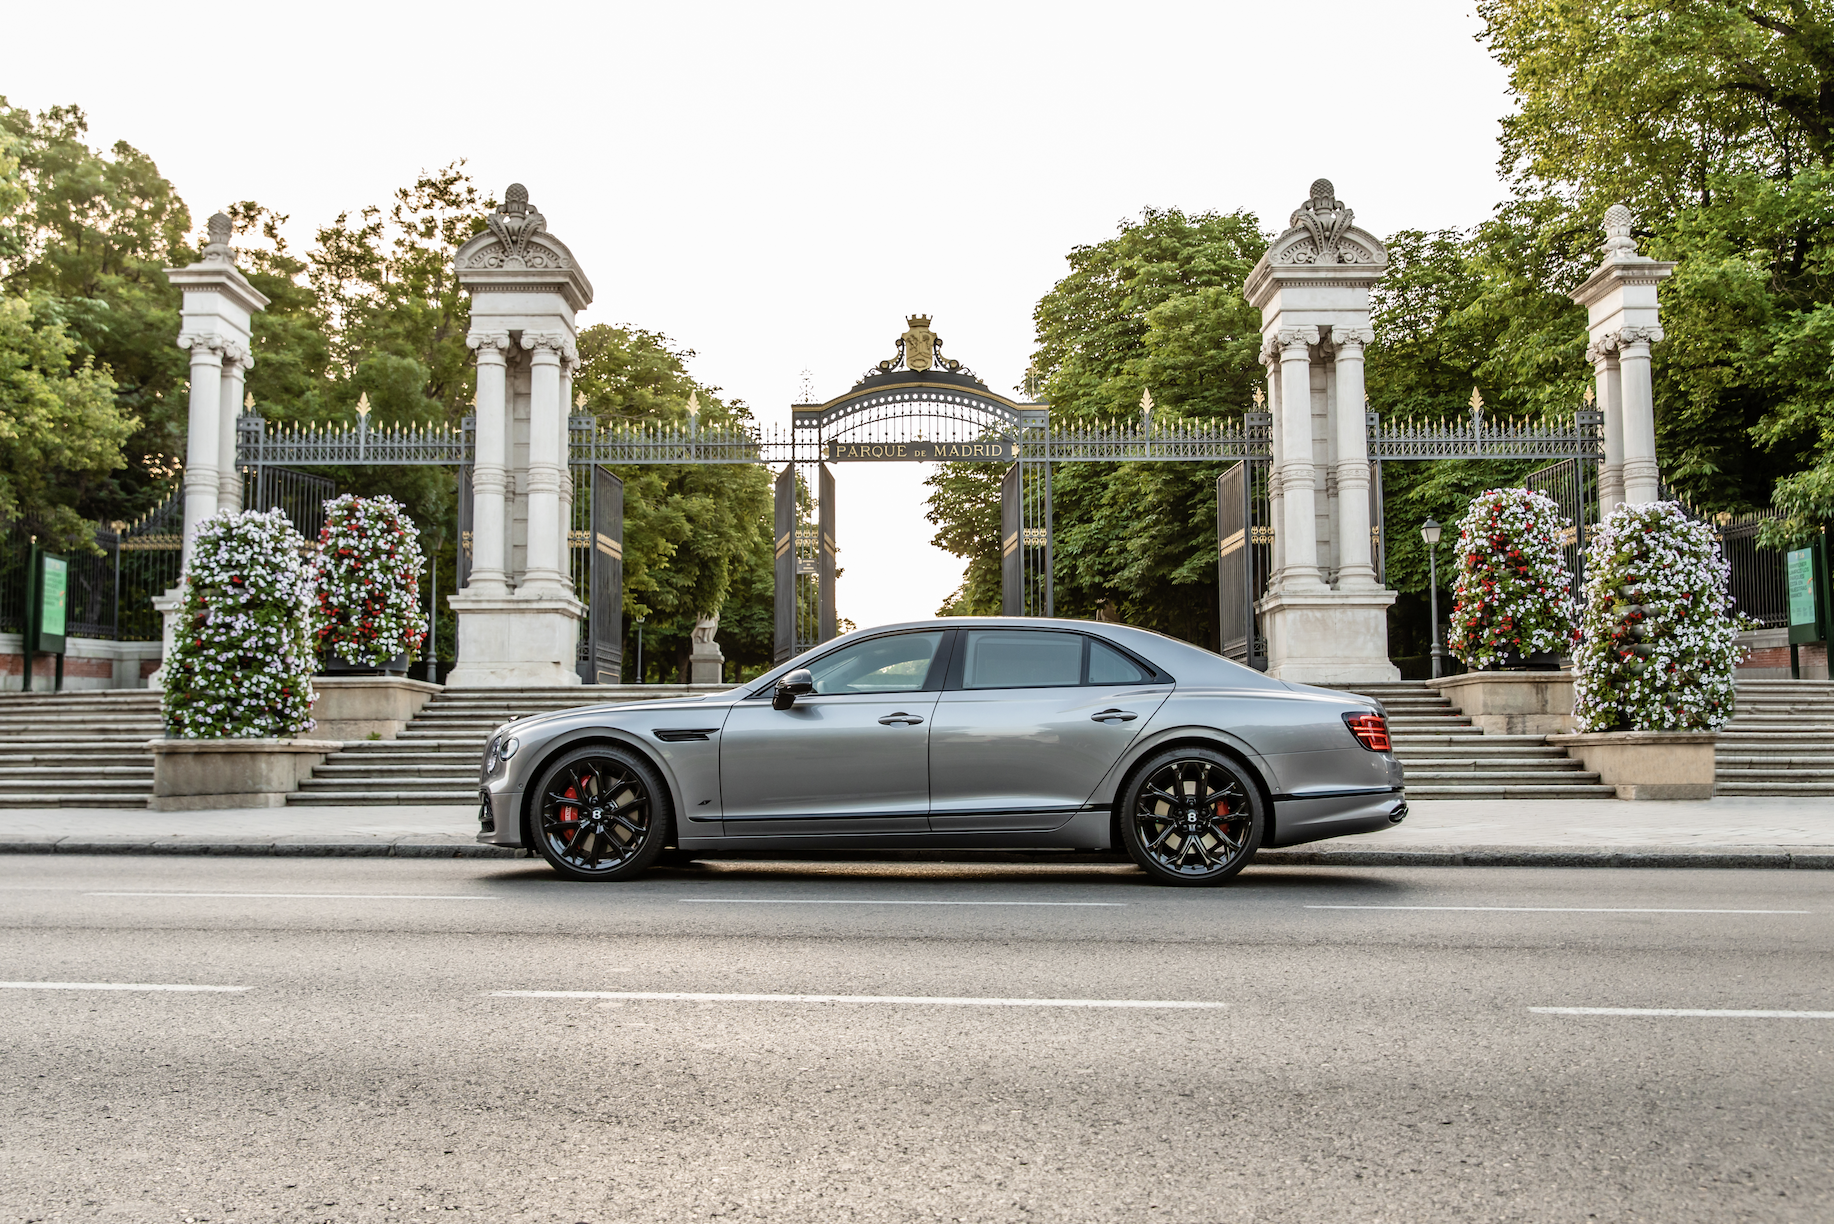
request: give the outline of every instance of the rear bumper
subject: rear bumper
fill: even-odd
[[[1379,831],[1393,826],[1406,817],[1407,805],[1401,786],[1317,795],[1279,796],[1274,799],[1274,836],[1263,844],[1270,848],[1290,846],[1334,837]]]

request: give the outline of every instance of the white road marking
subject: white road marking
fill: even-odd
[[[1010,906],[1033,907],[1126,907],[1129,903],[1030,901],[842,899],[758,899],[712,898],[708,899],[678,899],[682,903],[705,904],[794,904],[817,905],[895,905],[918,906]]]
[[[89,892],[84,895],[99,897],[200,898],[263,899],[330,899],[496,901],[501,897],[476,895],[396,894],[289,893],[190,892]]]
[[[194,992],[242,992],[251,989],[245,986],[129,983],[23,982],[0,982],[0,989],[89,991]]]
[[[1530,1007],[1529,1012],[1541,1014],[1565,1015],[1738,1018],[1834,1019],[1834,1011],[1706,1009],[1549,1007]]]
[[[1387,910],[1410,911],[1483,912],[1694,914],[1799,915],[1812,914],[1816,911],[1736,909],[1600,907],[1525,907],[1503,906],[1433,906],[1411,905],[1305,905],[1306,909],[1333,910]]]
[[[492,997],[623,1000],[638,1001],[837,1003],[913,1005],[1084,1008],[1112,1009],[1220,1009],[1228,1006],[1222,1002],[1080,999],[782,994],[671,992],[553,991],[511,991],[491,991]]]

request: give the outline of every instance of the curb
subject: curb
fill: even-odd
[[[1269,850],[1258,853],[1252,867],[1496,867],[1834,870],[1834,848],[1802,851],[1773,847],[1699,849],[1656,847],[1645,850],[1599,851],[1541,848],[1497,847],[1493,849],[1349,850]],[[258,857],[336,857],[440,859],[512,859],[531,856],[527,850],[477,843],[350,842],[59,841],[0,841],[0,854],[108,855]],[[922,861],[986,861],[1053,863],[1096,861],[1118,865],[1126,860],[1112,855],[1068,855],[1046,851],[1033,855],[1008,851],[994,856],[925,854]],[[758,852],[771,861],[909,861],[905,855],[838,852],[833,857]],[[728,855],[709,858],[728,862]]]

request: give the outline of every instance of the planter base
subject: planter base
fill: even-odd
[[[316,739],[155,739],[147,744],[155,760],[154,795],[148,799],[148,808],[160,811],[279,806],[328,754],[342,748],[341,742]]]
[[[1564,748],[1588,769],[1598,773],[1602,782],[1615,787],[1619,800],[1695,800],[1711,798],[1715,789],[1717,732],[1624,731],[1548,735],[1548,743]]]
[[[393,676],[345,676],[315,676],[313,683],[315,695],[312,711],[316,724],[314,738],[343,741],[362,741],[374,734],[385,740],[393,739],[442,687],[434,684]]]
[[[1436,689],[1486,734],[1533,735],[1573,733],[1577,727],[1573,694],[1574,676],[1571,671],[1479,671],[1428,681],[1428,687]]]

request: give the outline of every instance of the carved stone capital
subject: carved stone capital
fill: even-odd
[[[1373,342],[1374,338],[1373,330],[1368,328],[1333,328],[1332,341],[1340,358],[1347,356],[1360,361],[1366,346]]]
[[[1633,326],[1623,328],[1616,334],[1620,347],[1628,347],[1634,345],[1650,345],[1661,341],[1664,337],[1663,329],[1659,326]]]
[[[209,360],[212,356],[220,363],[224,358],[232,342],[217,333],[205,332],[181,332],[176,341],[178,347],[188,350],[194,363],[200,360]]]
[[[1619,340],[1616,334],[1608,333],[1591,342],[1586,349],[1586,359],[1596,367],[1616,360],[1619,346]]]
[[[226,371],[236,367],[245,372],[254,365],[252,354],[248,347],[236,341],[226,339],[222,343],[222,362]]]
[[[510,349],[510,338],[507,331],[480,331],[470,333],[467,337],[467,345],[475,350],[480,362],[493,360],[501,362]]]
[[[573,343],[563,332],[532,332],[524,331],[521,337],[521,346],[539,360],[543,355],[551,354],[560,362],[569,366],[578,363],[577,351]]]
[[[1304,326],[1302,327],[1281,329],[1277,334],[1277,340],[1282,352],[1282,360],[1290,360],[1299,357],[1309,357],[1309,347],[1320,344],[1321,334],[1317,326]]]

